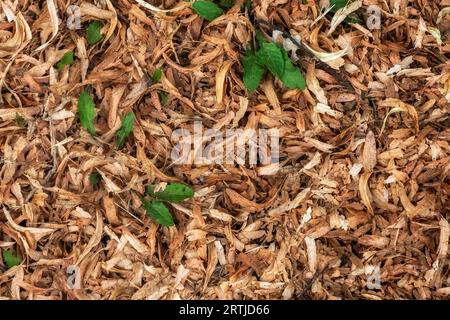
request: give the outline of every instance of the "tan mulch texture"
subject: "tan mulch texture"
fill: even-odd
[[[251,11],[241,12],[241,1],[212,22],[205,21],[184,1],[148,1],[152,6],[141,5],[144,1],[1,0],[0,11],[0,249],[13,251],[23,262],[9,269],[0,256],[0,299],[450,299],[449,227],[450,159],[450,0],[359,0],[359,14],[366,19],[368,6],[377,5],[382,11],[381,29],[370,31],[364,23],[331,25],[332,15],[320,16],[327,1],[254,0]],[[173,130],[183,128],[193,131],[194,120],[201,120],[205,128],[279,128],[281,170],[271,175],[271,167],[228,165],[173,165],[170,156],[174,141],[170,140]],[[303,91],[286,89],[280,81],[268,75],[255,93],[248,93],[243,85],[241,57],[255,35],[255,19],[282,25],[317,52],[347,52],[332,62],[355,89],[351,90],[312,59],[298,56],[309,88]],[[161,227],[147,217],[134,190],[143,193],[145,185],[179,181],[194,187],[195,198],[171,206],[175,227]],[[80,125],[76,102],[81,91],[89,90],[97,106],[96,137],[92,137]],[[125,114],[132,110],[136,116],[133,134],[120,150],[115,147],[114,136]],[[102,42],[88,46],[85,37],[86,25],[95,20],[103,22]],[[82,29],[70,31],[66,26],[68,6],[80,5]],[[72,265],[79,266],[82,275],[81,289],[68,289],[66,269]],[[68,49],[75,51],[75,63],[59,71],[54,66]],[[382,287],[371,289],[366,285],[378,266]],[[157,67],[164,71],[162,81],[152,84],[149,78]],[[102,179],[97,189],[88,181],[91,172],[99,172]],[[170,100],[165,106],[160,100],[159,91],[166,92]]]

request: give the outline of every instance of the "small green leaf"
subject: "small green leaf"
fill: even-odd
[[[193,8],[196,13],[202,17],[209,21],[211,21],[223,14],[223,10],[216,4],[211,1],[203,0],[198,0],[200,1],[195,1],[192,5]]]
[[[126,139],[133,130],[133,124],[135,117],[133,112],[128,112],[122,121],[122,124],[120,129],[116,132],[117,144],[118,148],[121,149]]]
[[[255,91],[257,89],[266,69],[263,65],[260,64],[258,59],[252,51],[248,51],[246,56],[242,57],[242,63],[244,68],[243,81],[246,88],[251,92]]]
[[[332,6],[332,7],[331,11],[335,13],[337,11],[342,8],[343,8],[348,4],[349,0],[330,0],[330,6]]]
[[[235,5],[235,0],[220,0],[219,3],[219,5],[223,8],[229,8],[233,7],[234,3]]]
[[[94,21],[90,23],[86,31],[86,38],[89,45],[92,45],[98,42],[102,39],[101,31],[102,25],[99,21]]]
[[[157,68],[154,72],[152,76],[152,78],[151,76],[153,82],[157,82],[161,80],[162,76],[162,70],[161,68]]]
[[[96,188],[98,185],[101,179],[101,176],[99,172],[95,171],[96,172],[92,172],[89,176],[89,181],[94,188]]]
[[[80,95],[78,99],[78,111],[80,118],[81,125],[93,136],[95,136],[94,120],[96,116],[95,108],[95,104],[90,96],[87,92],[83,91]]]
[[[281,77],[278,78],[283,82],[285,86],[291,89],[299,89],[304,90],[306,86],[306,83],[303,75],[299,69],[294,65],[293,64],[289,57],[287,53],[284,49],[282,49],[283,55],[283,57],[285,61],[285,67],[284,72]]]
[[[256,55],[260,62],[262,64],[268,68],[274,75],[280,78],[283,75],[285,66],[285,60],[283,56],[282,49],[274,43],[270,42],[264,42],[260,44],[260,48]]]
[[[146,194],[157,198],[160,200],[171,202],[180,202],[186,199],[194,197],[194,191],[188,186],[184,184],[178,183],[169,183],[164,190],[155,193],[152,186],[147,186],[146,190]]]
[[[63,66],[70,65],[74,60],[74,55],[73,51],[70,51],[66,52],[56,65],[57,70],[61,70],[65,67]]]
[[[148,216],[149,216],[153,219],[158,223],[165,226],[173,226],[174,222],[171,214],[166,206],[162,202],[158,201],[149,201],[141,197],[141,200],[146,211]]]
[[[15,256],[9,251],[3,251],[3,258],[6,265],[8,269],[20,264],[21,263],[21,259],[19,257]]]
[[[167,93],[163,91],[159,91],[158,94],[160,101],[163,106],[167,105],[169,101],[169,97]]]

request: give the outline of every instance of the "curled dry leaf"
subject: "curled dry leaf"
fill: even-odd
[[[370,177],[372,173],[371,171],[367,171],[369,172],[365,172],[360,176],[359,181],[359,192],[363,203],[366,207],[369,213],[373,214],[374,213],[372,205],[372,195],[371,195],[368,183]]]

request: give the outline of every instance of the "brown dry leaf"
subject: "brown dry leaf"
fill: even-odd
[[[261,87],[269,102],[272,107],[273,107],[276,114],[281,114],[281,108],[280,103],[274,88],[273,81],[269,79],[261,83]]]
[[[52,233],[56,230],[52,228],[43,228],[27,227],[23,227],[15,223],[10,214],[8,210],[4,207],[3,210],[5,216],[10,226],[15,230],[22,233],[26,233],[30,235],[34,238],[35,241],[37,241],[43,237]]]
[[[227,61],[223,63],[223,64],[216,74],[216,100],[218,104],[222,104],[224,95],[225,85],[226,76],[234,62],[233,60],[227,60]]]
[[[377,153],[376,142],[374,134],[370,129],[366,136],[362,155],[362,163],[364,168],[366,172],[370,172],[374,169],[377,162]]]
[[[106,196],[102,198],[102,202],[106,217],[109,223],[113,225],[120,225],[120,221],[117,215],[117,211],[114,202],[113,198]]]
[[[442,218],[441,218],[439,223],[440,229],[441,227],[440,234],[438,250],[438,254],[439,258],[444,259],[447,257],[449,242],[450,232],[450,228],[449,223],[446,219]]]
[[[307,85],[309,90],[311,90],[314,94],[319,102],[325,105],[329,104],[328,103],[327,96],[326,98],[325,92],[320,86],[319,82],[316,77],[315,74],[315,68],[314,64],[309,64],[308,67],[306,78]]]
[[[286,202],[282,205],[276,208],[272,209],[268,212],[269,216],[273,216],[288,212],[289,211],[298,207],[303,201],[307,200],[311,190],[310,188],[306,188],[297,194],[295,198],[292,201]]]
[[[48,0],[47,2],[46,0],[47,8],[47,9],[49,13],[50,23],[52,31],[52,37],[46,42],[37,48],[36,50],[39,51],[45,48],[55,39],[58,34],[59,26],[58,28],[59,22],[57,8],[54,1],[52,0]]]
[[[374,213],[372,205],[372,196],[369,187],[368,183],[369,179],[373,172],[369,171],[365,172],[360,176],[359,181],[359,191],[361,199],[363,203],[366,207],[369,212],[369,213],[373,214]]]
[[[384,122],[386,122],[387,117],[392,113],[395,112],[404,112],[408,113],[411,117],[413,119],[416,131],[417,133],[419,130],[419,126],[418,115],[415,107],[409,104],[405,103],[398,99],[388,99],[379,103],[380,108],[381,107],[389,107],[393,108],[393,109],[389,111]],[[381,131],[383,131],[384,127],[384,124],[383,127]]]
[[[77,260],[76,265],[79,265],[83,260],[100,241],[102,236],[103,228],[103,221],[102,217],[99,212],[98,210],[96,213],[96,224],[94,233],[87,244],[83,251],[79,256]]]
[[[235,116],[233,120],[233,124],[232,126],[233,128],[237,126],[239,122],[244,116],[247,110],[249,101],[248,100],[247,98],[240,96],[239,97],[239,110],[237,111]]]
[[[389,239],[385,237],[373,235],[364,235],[358,239],[358,243],[365,246],[370,246],[378,248],[382,248],[386,247],[389,243]]]
[[[317,250],[316,246],[315,241],[314,239],[307,236],[304,239],[306,246],[307,250],[308,262],[309,270],[313,273],[317,272],[316,271],[317,265]]]

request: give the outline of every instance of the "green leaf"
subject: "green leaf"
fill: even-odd
[[[90,23],[86,31],[86,38],[89,45],[92,45],[98,42],[102,39],[102,36],[100,31],[102,27],[102,24],[98,21],[94,21]]]
[[[282,49],[284,61],[285,61],[285,66],[284,73],[279,78],[283,83],[287,87],[291,89],[299,89],[304,90],[306,86],[306,83],[303,75],[299,69],[293,64],[288,55],[286,51]]]
[[[210,1],[202,0],[198,0],[200,1],[195,1],[192,5],[193,8],[196,13],[202,17],[209,21],[211,21],[223,14],[223,10],[216,4]]]
[[[167,105],[169,101],[169,97],[167,93],[163,91],[159,91],[158,94],[160,101],[163,106]]]
[[[128,112],[122,121],[122,123],[121,127],[116,133],[117,142],[116,142],[119,149],[122,148],[123,145],[125,141],[129,135],[133,130],[133,124],[135,117],[133,112]]]
[[[152,76],[152,78],[151,76],[153,82],[157,82],[161,80],[162,76],[162,70],[161,68],[157,68],[154,72]]]
[[[340,9],[345,7],[349,2],[349,0],[330,0],[330,6],[333,6],[331,10],[334,13]]]
[[[242,57],[242,63],[244,68],[243,81],[246,88],[251,92],[255,91],[257,89],[266,69],[263,65],[260,64],[258,59],[252,51],[248,51],[246,56]]]
[[[20,264],[21,263],[21,259],[19,257],[15,256],[9,251],[3,251],[3,258],[6,265],[8,269]]]
[[[153,219],[158,223],[165,226],[173,226],[174,222],[171,214],[166,206],[162,202],[158,201],[149,201],[141,197],[141,200],[146,211],[148,216],[149,216]]]
[[[94,188],[97,187],[101,179],[101,176],[99,172],[95,171],[96,172],[92,172],[89,176],[89,181]]]
[[[74,55],[73,51],[70,51],[66,52],[56,65],[57,70],[61,70],[65,67],[63,66],[70,65],[74,60]]]
[[[219,3],[219,5],[223,8],[229,8],[233,7],[234,3],[235,5],[235,0],[220,0]]]
[[[87,92],[83,91],[80,95],[78,99],[78,112],[80,117],[81,125],[93,136],[95,136],[94,120],[96,116],[95,108],[95,104],[90,96]]]
[[[285,58],[284,60],[282,49],[274,43],[270,42],[260,42],[260,48],[256,54],[257,58],[259,59],[260,63],[267,67],[273,74],[280,78],[283,75],[285,66]]]
[[[186,199],[194,197],[194,191],[188,186],[184,184],[178,183],[169,183],[164,190],[155,193],[152,186],[147,186],[146,190],[146,194],[157,198],[160,200],[171,202],[180,202]]]

